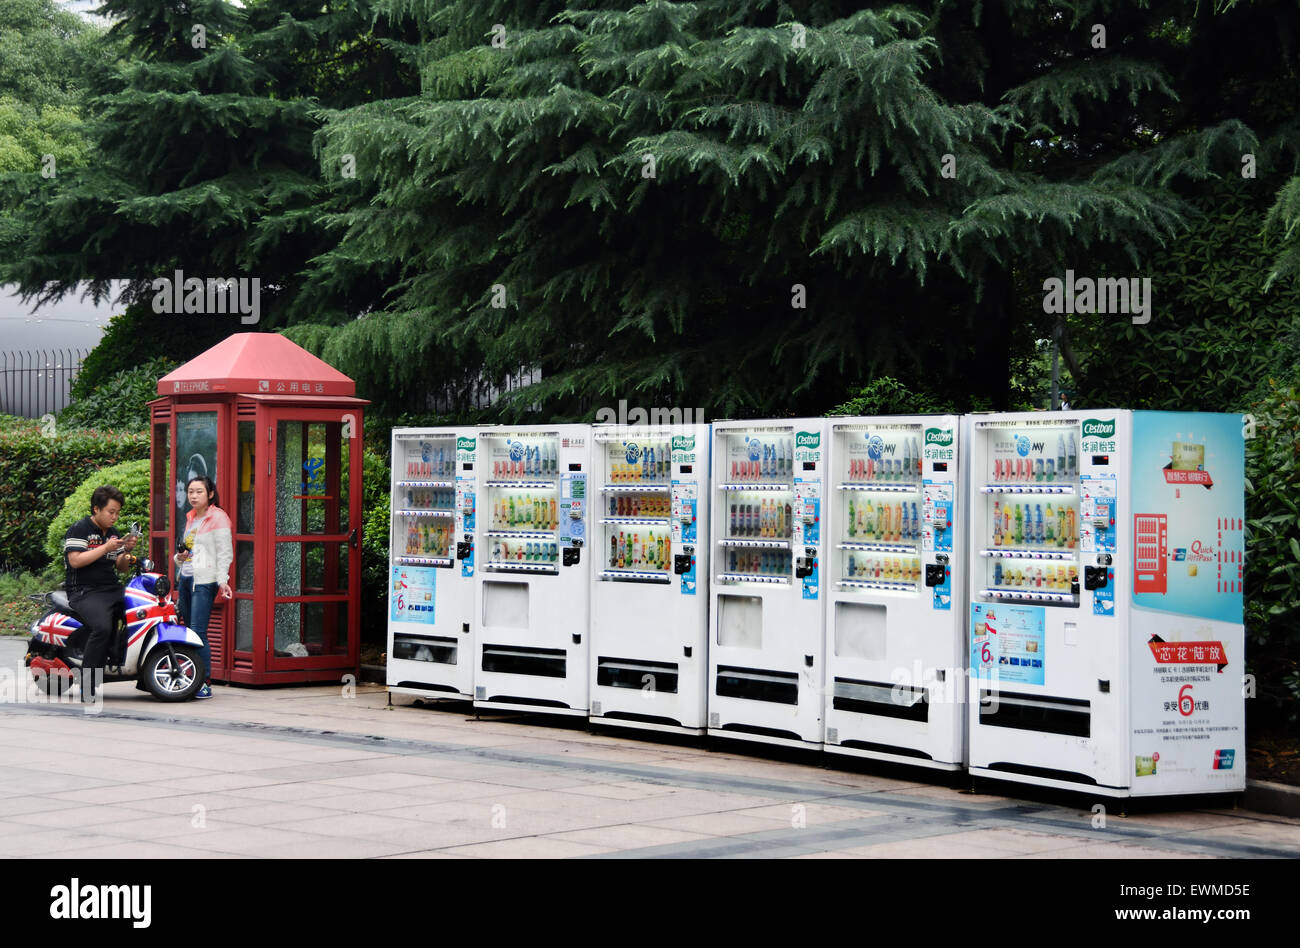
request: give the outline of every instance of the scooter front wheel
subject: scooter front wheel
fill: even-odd
[[[193,646],[177,644],[160,644],[153,649],[147,657],[142,667],[141,676],[145,685],[151,694],[159,700],[171,702],[185,701],[193,697],[203,684],[203,668],[199,650]]]

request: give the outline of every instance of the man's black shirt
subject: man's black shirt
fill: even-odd
[[[111,538],[121,536],[114,527],[103,531],[95,524],[89,515],[71,525],[65,535],[64,550],[66,573],[66,588],[70,592],[77,588],[87,591],[112,590],[121,589],[122,585],[115,570],[115,563],[120,551],[107,554],[85,567],[76,570],[68,562],[68,553],[93,550]]]

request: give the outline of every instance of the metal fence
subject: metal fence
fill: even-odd
[[[429,406],[434,412],[447,413],[464,409],[483,409],[489,407],[505,394],[541,381],[541,369],[521,367],[517,372],[498,380],[491,380],[482,376],[458,389],[449,389],[430,397]]]
[[[27,418],[38,418],[48,413],[57,414],[68,403],[70,386],[81,367],[82,361],[88,353],[89,349],[50,349],[41,350],[0,351],[0,412]]]

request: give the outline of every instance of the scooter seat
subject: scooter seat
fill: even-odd
[[[68,602],[66,591],[62,590],[56,590],[49,593],[49,599],[54,608],[64,613],[79,618]]]

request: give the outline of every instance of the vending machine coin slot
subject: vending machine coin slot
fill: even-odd
[[[1107,583],[1107,567],[1089,567],[1085,566],[1085,588],[1089,590],[1094,590],[1106,587]]]
[[[674,574],[679,575],[687,573],[691,566],[692,554],[688,552],[683,554],[676,554],[674,557]]]
[[[580,547],[576,545],[577,541],[575,541],[575,545],[571,547],[564,547],[563,554],[562,565],[566,567],[572,566],[578,564],[580,560]]]
[[[938,564],[927,564],[925,574],[925,585],[928,587],[938,586],[942,584],[946,575],[946,566],[940,563]]]

